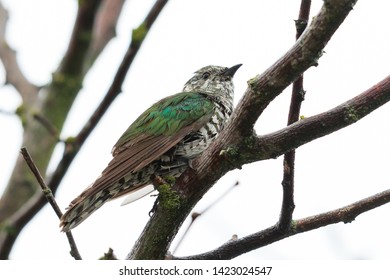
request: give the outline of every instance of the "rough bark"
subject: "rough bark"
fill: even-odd
[[[310,67],[316,64],[325,46],[351,10],[356,1],[346,0],[326,0],[320,11],[293,47],[273,65],[262,74],[248,81],[248,87],[232,116],[230,122],[215,142],[192,164],[193,168],[186,171],[178,180],[169,191],[174,203],[162,200],[127,258],[132,259],[163,259],[172,241],[181,225],[194,206],[221,176],[229,171],[251,162],[277,157],[312,140],[330,133],[359,119],[365,115],[355,106],[346,108],[353,108],[351,118],[345,118],[345,111],[338,110],[337,125],[332,127],[326,125],[321,127],[322,119],[309,118],[299,122],[274,135],[258,136],[254,134],[253,126],[270,102]],[[381,102],[374,102],[373,107],[378,107],[388,101],[389,97],[388,85],[386,81],[385,89],[380,93]],[[311,130],[304,133],[305,129],[311,127],[314,122],[317,130]],[[334,116],[332,110],[324,116]],[[363,111],[368,112],[365,108],[358,107]],[[294,141],[290,142],[292,136]]]

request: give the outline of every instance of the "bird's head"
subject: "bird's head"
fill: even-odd
[[[214,66],[213,65],[204,67],[195,72],[195,75],[184,85],[183,92],[198,92],[212,94],[224,95],[228,98],[233,99],[234,91],[234,87],[232,79],[235,73],[242,64],[238,64],[234,66],[229,68],[228,67]]]

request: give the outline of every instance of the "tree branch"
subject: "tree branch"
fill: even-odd
[[[231,259],[252,250],[260,248],[290,236],[316,229],[325,226],[341,222],[348,223],[354,221],[357,216],[363,213],[390,202],[390,190],[385,191],[377,194],[353,203],[349,205],[327,212],[301,219],[293,221],[293,226],[292,230],[286,231],[281,231],[277,225],[272,226],[266,229],[240,239],[229,241],[218,248],[214,250],[201,254],[185,257],[173,257],[173,259],[190,260]]]
[[[295,208],[294,197],[294,186],[295,164],[295,150],[292,150],[284,155],[283,166],[283,178],[282,182],[283,192],[283,197],[280,216],[278,225],[281,229],[285,229],[289,227],[293,216],[293,212]],[[298,77],[298,78],[293,84],[289,111],[287,125],[289,125],[299,120],[301,105],[304,99],[303,74]],[[302,0],[298,18],[295,22],[296,28],[296,41],[301,36],[307,25],[310,12],[311,0]]]
[[[29,105],[33,104],[38,94],[39,88],[31,83],[24,75],[21,70],[17,62],[16,56],[16,52],[12,49],[10,47],[6,40],[6,29],[8,18],[8,13],[0,1],[0,59],[2,62],[5,70],[6,76],[6,83],[11,84],[19,93],[22,98],[24,104]]]
[[[195,222],[198,218],[202,216],[213,207],[214,207],[221,201],[234,189],[240,184],[238,180],[233,185],[228,188],[224,193],[219,196],[216,200],[212,202],[205,208],[201,211],[197,212],[193,212],[192,211],[190,224],[188,226],[181,237],[181,238],[177,243],[175,249],[171,251],[173,255],[178,249],[187,235],[189,231],[193,226]]]
[[[66,141],[66,148],[63,157],[52,175],[48,181],[48,184],[54,193],[57,189],[62,179],[76,155],[87,138],[100,120],[111,104],[121,91],[121,87],[130,66],[155,20],[159,15],[168,0],[158,0],[152,8],[139,28],[133,30],[133,36],[128,50],[119,68],[111,86],[103,100],[89,120],[75,138]],[[23,221],[15,225],[12,223],[14,230],[11,236],[9,232],[3,232],[5,236],[1,236],[2,232],[0,232],[0,259],[7,258],[10,250],[20,231],[27,222],[44,206],[46,202],[43,196],[39,193],[33,195],[27,204],[31,207],[28,212],[24,207],[17,213],[18,221]],[[81,19],[76,20],[75,28],[70,42],[69,47],[61,66],[62,71],[67,71],[73,68],[65,58],[75,56],[70,60],[76,60],[80,62],[80,55],[76,53],[77,49],[77,38],[79,33],[83,30],[86,35],[84,27],[77,27],[81,25],[87,25],[92,27],[93,20],[88,14],[89,10],[85,8],[78,11],[78,17]],[[84,73],[87,66],[93,62],[88,59],[88,54],[84,52],[86,59],[79,64],[79,70]],[[43,150],[47,151],[47,146],[36,150],[41,154]],[[31,145],[31,141],[25,141],[24,145],[28,145],[30,150]],[[87,1],[87,5],[91,8],[91,1]],[[63,77],[63,74],[53,76],[55,77]],[[24,176],[18,176],[18,179],[24,179]],[[42,170],[45,168],[37,166]],[[46,129],[44,133],[48,134]]]
[[[60,65],[53,75],[51,83],[45,90],[45,94],[40,96],[34,103],[34,109],[29,108],[26,111],[26,122],[24,123],[23,146],[28,146],[30,152],[36,162],[38,169],[45,173],[54,148],[58,142],[57,138],[52,136],[49,131],[33,118],[34,111],[38,111],[46,119],[60,132],[62,128],[68,113],[81,87],[85,73],[87,64],[85,60],[89,47],[92,29],[97,9],[100,4],[100,0],[92,0],[90,1],[79,1],[79,6],[73,31],[68,48],[64,56]],[[13,217],[19,217],[19,224],[12,225],[13,231],[0,230],[0,259],[6,259],[15,240],[25,224],[30,220],[45,203],[45,200],[36,195],[36,191],[40,192],[36,185],[34,178],[22,159],[18,158],[17,162],[7,186],[0,200],[0,224],[9,224],[13,221]],[[39,205],[33,205],[28,201],[33,198],[35,202],[43,203]],[[25,211],[25,205],[32,206],[31,211]],[[21,217],[19,215],[28,213],[27,216]],[[1,240],[7,240],[7,243],[2,243]]]
[[[22,154],[25,160],[31,171],[34,175],[41,188],[44,195],[47,200],[52,207],[54,211],[59,219],[62,217],[62,212],[59,207],[56,201],[50,188],[46,184],[43,178],[35,164],[28,151],[24,146],[21,150],[21,154]],[[66,233],[71,250],[70,252],[73,257],[77,260],[81,260],[82,259],[72,234],[70,231]]]
[[[92,41],[90,47],[88,60],[89,60],[91,64],[104,49],[108,43],[112,39],[116,36],[116,28],[117,22],[121,13],[125,0],[103,0],[101,5],[96,16],[96,21],[95,19],[92,35]]]
[[[311,66],[316,64],[318,58],[326,44],[347,16],[356,1],[352,0],[327,0],[307,30],[289,51],[263,74],[252,79],[248,82],[249,86],[233,114],[230,121],[214,143],[195,160],[192,168],[186,170],[178,179],[172,189],[179,194],[179,202],[175,211],[168,211],[162,207],[158,208],[147,224],[128,257],[132,259],[158,259],[163,258],[169,247],[179,228],[194,206],[219,178],[232,169],[238,168],[243,164],[251,162],[249,154],[240,152],[256,150],[258,155],[265,151],[256,144],[256,139],[253,135],[253,127],[258,118],[270,102],[298,77]],[[273,149],[264,152],[272,153]],[[155,234],[159,235],[157,240]],[[290,150],[285,150],[282,154]]]
[[[314,17],[310,25],[307,29],[289,51],[284,55],[273,65],[262,74],[248,81],[248,87],[242,99],[238,104],[232,119],[230,126],[238,129],[236,135],[251,135],[255,123],[259,117],[272,100],[278,96],[284,89],[298,78],[303,73],[312,66],[317,66],[318,60],[321,56],[324,48],[328,42],[347,16],[355,4],[356,0],[344,0],[340,1],[334,0],[326,0],[323,5],[318,15]]]
[[[383,80],[366,91],[342,104],[330,110],[314,116],[306,118],[287,127],[269,134],[255,137],[253,144],[254,149],[258,149],[255,155],[252,149],[243,147],[240,151],[242,151],[247,163],[277,157],[291,150],[299,147],[313,140],[329,134],[354,123],[366,116],[373,111],[390,101],[390,75]],[[245,162],[241,159],[241,164]]]

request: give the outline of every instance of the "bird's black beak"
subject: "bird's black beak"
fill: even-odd
[[[233,77],[236,72],[242,65],[243,64],[238,64],[225,70],[222,74],[223,75],[227,77]]]

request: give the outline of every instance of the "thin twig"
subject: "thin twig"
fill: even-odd
[[[280,215],[278,225],[280,229],[285,230],[289,229],[292,220],[293,212],[295,208],[294,197],[294,185],[295,163],[295,150],[292,150],[284,155],[283,166],[283,178],[282,182],[283,192],[283,197]],[[288,117],[287,126],[299,120],[300,111],[301,105],[304,99],[303,78],[303,74],[298,77],[298,79],[293,83],[290,107]],[[308,20],[310,12],[311,0],[302,0],[301,3],[298,20],[296,20],[296,40],[298,40],[308,24]]]
[[[20,151],[30,169],[34,175],[41,188],[43,193],[47,200],[50,204],[55,212],[58,218],[62,217],[62,213],[58,205],[55,200],[52,192],[50,188],[45,183],[43,178],[30,155],[28,151],[25,147],[22,147]]]
[[[27,149],[24,147],[21,148],[21,153],[30,169],[35,177],[40,186],[45,197],[49,203],[52,207],[58,218],[61,218],[62,214],[61,210],[56,201],[50,188],[46,184],[44,180]],[[71,232],[66,233],[71,249],[70,254],[77,260],[82,260],[81,256],[77,248],[77,246]]]
[[[187,235],[189,231],[192,227],[194,223],[197,219],[198,218],[203,215],[209,210],[217,204],[232,191],[235,187],[239,185],[239,181],[236,181],[234,185],[233,185],[229,188],[213,202],[209,204],[206,208],[199,212],[195,212],[195,210],[191,215],[191,219],[190,223],[178,242],[174,250],[172,250],[172,254],[174,254],[178,249]]]
[[[275,225],[263,230],[239,239],[230,241],[215,249],[208,252],[197,255],[182,257],[171,256],[172,259],[192,260],[231,259],[244,253],[266,246],[275,242],[294,235],[341,222],[347,223],[352,222],[355,218],[361,214],[390,202],[390,189],[350,204],[334,210],[294,221],[294,231],[283,231],[279,230],[278,225]]]
[[[60,141],[59,133],[57,129],[46,117],[41,114],[37,112],[35,113],[33,113],[33,118],[41,124],[49,133],[51,135],[56,139],[59,141]]]

